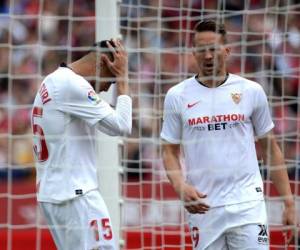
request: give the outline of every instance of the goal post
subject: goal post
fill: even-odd
[[[122,242],[120,238],[121,234],[120,227],[120,216],[121,214],[120,209],[121,203],[120,180],[120,175],[121,169],[120,164],[119,151],[120,137],[111,137],[98,131],[97,145],[98,143],[98,170],[99,186],[101,194],[108,208],[110,214],[114,236],[117,246],[122,245]],[[96,30],[96,42],[103,40],[120,37],[119,26],[119,0],[96,0],[95,4]],[[105,99],[109,103],[113,103],[115,99],[115,90],[113,85],[107,93],[101,93],[101,98]]]

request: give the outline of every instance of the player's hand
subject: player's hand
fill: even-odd
[[[296,214],[295,205],[293,204],[286,206],[283,212],[282,221],[283,225],[290,226],[292,226],[292,228],[290,227],[287,228],[284,233],[285,243],[288,245],[292,244],[296,236],[297,231],[296,228],[297,223],[296,218]]]
[[[120,80],[126,79],[127,81],[128,75],[128,55],[124,47],[119,39],[111,39],[110,42],[107,42],[107,45],[109,49],[113,56],[113,60],[111,61],[108,57],[107,55],[103,54],[101,55],[101,59],[105,62],[108,68],[111,72],[117,79],[122,79]],[[111,42],[115,46],[113,46],[109,43]]]
[[[176,191],[181,199],[184,203],[184,207],[186,208],[188,212],[194,214],[198,213],[202,214],[206,213],[209,209],[209,206],[202,200],[208,196],[201,193],[194,187],[186,183],[182,185],[180,189]]]

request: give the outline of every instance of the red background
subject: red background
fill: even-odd
[[[7,227],[0,229],[0,249],[21,250],[31,250],[35,249],[48,250],[52,250],[56,249],[48,229],[37,229],[34,224],[29,223],[20,212],[22,208],[30,207],[36,208],[35,191],[35,186],[33,181],[18,181],[9,186],[4,181],[0,185],[0,211],[0,222],[3,226],[9,221],[11,221]],[[187,245],[191,246],[191,242],[188,230],[183,233],[180,227],[152,227],[139,230],[128,230],[123,232],[123,237],[125,241],[124,249],[161,249],[170,250],[181,249],[181,242],[185,241]],[[125,195],[128,197],[143,198],[152,197],[153,184],[143,185],[142,190],[139,182],[135,185],[131,184],[124,186],[123,190],[127,190]],[[270,231],[272,250],[278,249],[284,249],[284,238],[282,232],[277,228],[271,228]],[[175,194],[167,182],[166,183],[157,187],[155,198],[175,198]],[[292,188],[295,195],[299,196],[299,184],[296,193],[294,184]],[[272,185],[270,191],[271,196],[277,195]],[[12,208],[10,214],[7,207]],[[18,195],[27,195],[19,198]],[[11,194],[8,196],[2,196],[5,194]],[[291,247],[287,249],[295,249],[295,247]],[[191,247],[187,247],[184,249],[191,249]]]

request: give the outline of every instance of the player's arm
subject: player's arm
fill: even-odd
[[[209,210],[209,206],[204,203],[202,199],[206,197],[206,195],[202,194],[192,186],[186,183],[184,177],[182,173],[180,161],[180,144],[170,144],[164,141],[163,146],[163,161],[167,176],[171,183],[175,191],[182,201],[184,201],[185,208],[191,213],[200,213],[202,214]]]
[[[279,194],[283,199],[285,207],[282,220],[284,225],[296,225],[296,218],[295,205],[290,186],[286,166],[284,162],[284,158],[282,153],[277,143],[274,135],[272,131],[271,131],[264,136],[265,137],[258,139],[259,143],[262,149],[262,156],[265,164],[270,166],[270,175],[271,179],[277,190]],[[288,239],[291,240],[292,238]]]
[[[108,41],[107,45],[111,52],[114,60],[110,60],[106,54],[101,55],[102,59],[106,64],[109,69],[116,79],[116,88],[118,97],[115,110],[113,110],[111,114],[102,119],[99,123],[98,129],[105,133],[113,136],[115,135],[130,134],[132,127],[132,101],[128,94],[128,56],[126,51],[120,40],[114,40],[114,39],[110,41],[114,44],[114,48]]]
[[[180,151],[181,135],[182,129],[181,124],[182,124],[180,112],[178,109],[178,103],[180,101],[176,92],[169,90],[165,98],[164,104],[163,127],[162,125],[161,137],[163,140],[163,160],[165,169],[168,177],[174,189],[180,198],[185,204],[185,208],[191,213],[204,213],[208,210],[208,206],[203,202],[202,198],[205,198],[206,196],[202,194],[194,187],[186,183],[184,178],[182,172],[180,161]]]
[[[130,97],[126,95],[122,95],[117,98],[117,101],[115,110],[112,110],[111,114],[108,115],[101,120],[99,122],[97,128],[101,131],[107,134],[112,136],[116,136],[125,134],[129,134],[131,133],[132,125],[132,101]]]
[[[183,186],[185,182],[181,169],[180,162],[180,145],[178,144],[170,144],[165,141],[163,143],[163,161],[167,176],[169,180],[177,194],[180,196],[182,195],[180,191],[181,191]]]

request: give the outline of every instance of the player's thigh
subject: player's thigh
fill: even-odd
[[[111,220],[105,203],[98,190],[93,190],[83,196],[79,203],[76,204],[76,207],[78,216],[81,216],[80,223],[82,229],[80,233],[84,240],[85,249],[100,249],[109,250],[116,249],[114,236],[111,224]],[[84,216],[81,215],[84,214]]]
[[[220,235],[215,241],[214,241],[208,245],[205,249],[206,250],[217,250],[215,249],[222,250],[229,250],[227,246],[226,241],[225,234]]]
[[[85,248],[86,242],[83,232],[87,231],[83,228],[82,219],[86,217],[84,207],[80,205],[81,197],[75,199],[66,201],[62,203],[58,204],[43,202],[40,203],[42,208],[50,230],[58,250],[72,249],[76,250],[79,249],[83,250],[87,248]],[[81,218],[79,212],[77,212],[81,210]]]
[[[59,250],[64,249],[64,244],[66,232],[66,217],[64,213],[64,209],[60,209],[65,205],[57,204],[55,204],[43,202],[39,202],[39,206],[46,220],[49,229],[56,245]]]
[[[43,203],[41,207],[43,207],[43,210],[52,234],[57,247],[60,250],[70,249],[75,250],[90,250],[98,249],[111,250],[115,249],[115,246],[111,223],[107,208],[98,190],[93,190],[84,195],[60,204]]]
[[[192,236],[192,240],[193,248],[195,250],[217,250],[215,249],[222,250],[228,250],[226,243],[225,233],[218,236],[219,237],[215,239],[211,242],[212,241],[204,241],[202,240],[206,238],[202,238],[208,236],[204,234],[201,234],[201,243],[200,241],[200,237],[198,232],[194,230],[195,231],[191,231]],[[210,237],[211,239],[213,238],[211,237]]]
[[[227,244],[230,250],[268,250],[269,248],[269,235],[268,228],[266,224],[249,224],[237,227],[236,227],[229,230],[226,234],[226,238]]]
[[[226,216],[224,216],[224,207],[219,207],[221,208],[216,208],[210,209],[207,213],[203,214],[189,214],[188,218],[191,236],[193,245],[193,249],[199,250],[206,249],[226,249],[225,238],[223,234],[226,230]]]

